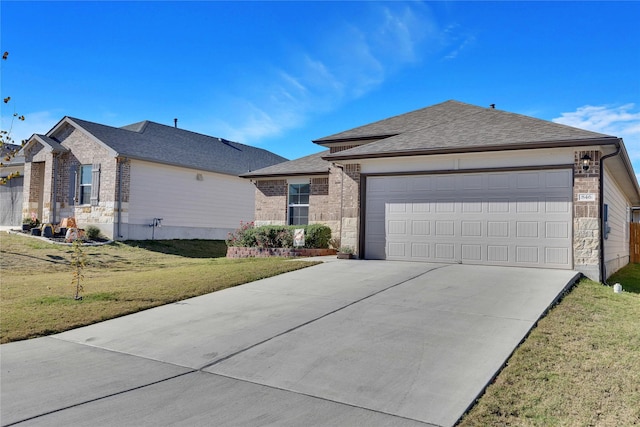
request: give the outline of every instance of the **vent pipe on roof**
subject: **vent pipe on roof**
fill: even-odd
[[[174,118],[174,127],[177,128],[178,118]]]

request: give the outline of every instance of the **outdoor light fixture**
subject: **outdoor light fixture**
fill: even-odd
[[[582,157],[581,159],[582,161],[582,168],[585,172],[586,171],[590,168],[589,162],[593,159],[589,156],[590,155],[585,153]]]

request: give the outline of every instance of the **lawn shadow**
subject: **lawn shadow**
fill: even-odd
[[[612,286],[617,283],[620,283],[624,292],[640,294],[640,263],[629,263],[608,278],[607,283]]]
[[[188,240],[176,239],[170,240],[154,240],[126,241],[122,244],[164,254],[176,255],[189,258],[216,258],[225,257],[227,248],[225,241],[221,240],[212,240],[192,239]]]

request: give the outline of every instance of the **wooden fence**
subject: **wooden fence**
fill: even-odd
[[[640,223],[630,223],[630,263],[640,263]]]

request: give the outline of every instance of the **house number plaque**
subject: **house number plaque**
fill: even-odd
[[[577,201],[596,201],[596,194],[592,193],[580,193],[579,192]]]

